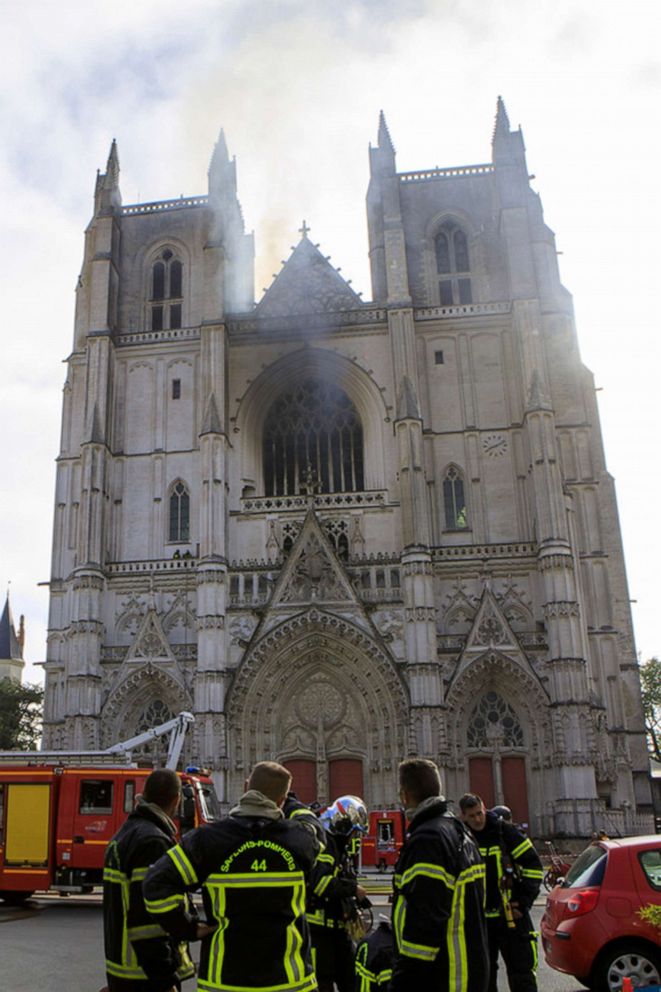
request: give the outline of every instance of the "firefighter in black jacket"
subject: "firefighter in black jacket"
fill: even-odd
[[[496,992],[499,951],[505,963],[511,992],[536,992],[537,938],[530,915],[530,910],[539,891],[543,876],[541,861],[529,838],[525,837],[514,825],[494,812],[487,812],[480,796],[469,793],[461,797],[459,802],[462,818],[475,837],[486,865],[487,890],[486,911],[491,973],[489,992]]]
[[[354,796],[341,796],[320,814],[320,821],[323,826],[325,845],[320,854],[313,874],[308,901],[308,920],[310,924],[316,973],[320,992],[332,992],[336,986],[339,992],[354,992],[354,946],[348,928],[358,915],[358,906],[366,897],[366,890],[357,882],[352,854],[352,841],[355,836],[365,831],[368,823],[367,810],[361,798]]]
[[[394,955],[394,937],[390,922],[382,921],[376,929],[359,943],[356,950],[355,967],[356,978],[355,985],[355,992],[375,992],[389,989],[392,976],[392,967]]]
[[[430,760],[413,758],[399,764],[400,794],[409,822],[409,835],[401,850],[395,870],[392,921],[397,946],[390,992],[486,992],[488,981],[488,947],[483,909],[485,868],[471,834],[450,811],[441,793],[441,781],[437,766]]]
[[[105,855],[103,905],[106,969],[109,992],[170,992],[180,988],[180,981],[195,974],[186,944],[172,939],[148,914],[142,896],[142,884],[148,868],[175,844],[176,827],[171,818],[179,805],[181,790],[180,779],[173,770],[156,770],[147,778],[141,800],[108,846]],[[192,924],[189,936],[194,940],[198,935],[197,926]]]
[[[186,893],[200,886],[207,920],[214,930],[202,943],[198,987],[205,992],[250,992],[254,990],[282,989],[288,992],[311,992],[317,988],[311,960],[309,930],[305,916],[306,885],[318,853],[318,845],[312,833],[300,824],[284,819],[281,807],[292,779],[285,767],[270,761],[255,765],[239,803],[226,818],[191,831],[149,870],[143,886],[145,903],[153,918],[176,939],[186,939],[195,926],[186,908]]]

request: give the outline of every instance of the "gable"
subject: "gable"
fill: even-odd
[[[332,312],[353,309],[363,304],[358,295],[308,238],[304,235],[256,308],[256,315],[266,317]]]

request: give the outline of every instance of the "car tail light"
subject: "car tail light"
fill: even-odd
[[[565,904],[566,912],[566,916],[579,916],[584,915],[592,911],[596,906],[599,898],[600,888],[585,888],[574,891]]]

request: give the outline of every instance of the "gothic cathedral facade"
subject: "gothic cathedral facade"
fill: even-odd
[[[45,747],[102,748],[187,709],[197,718],[186,745],[187,760],[212,768],[222,802],[235,798],[253,761],[268,757],[289,764],[300,797],[325,802],[344,792],[361,793],[372,808],[397,802],[397,763],[406,755],[432,756],[442,768],[447,796],[477,790],[489,804],[505,801],[535,834],[584,835],[597,825],[622,833],[650,826],[650,797],[641,698],[613,482],[606,469],[592,377],[579,356],[570,295],[560,283],[554,239],[529,180],[521,131],[514,131],[499,100],[489,164],[400,173],[383,115],[371,156],[367,207],[373,300],[364,303],[301,228],[301,239],[259,303],[253,301],[253,237],[244,231],[234,169],[222,133],[210,161],[208,195],[122,206],[116,145],[97,184],[78,288],[73,351],[68,360],[57,474],[46,682]]]

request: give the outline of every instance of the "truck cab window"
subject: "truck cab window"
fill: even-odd
[[[84,814],[112,814],[113,800],[113,782],[105,780],[82,780],[81,784],[79,813]]]

